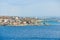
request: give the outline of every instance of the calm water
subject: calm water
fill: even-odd
[[[57,25],[53,26],[16,26],[18,27],[12,26],[7,27],[9,26],[0,26],[0,40],[41,40],[39,39],[44,40],[59,40],[60,36],[60,26]]]
[[[48,21],[44,23],[46,23],[52,25],[60,25],[60,22],[54,21]],[[44,22],[44,21],[43,20],[43,22]]]

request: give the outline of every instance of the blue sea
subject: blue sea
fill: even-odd
[[[0,40],[60,40],[60,25],[52,25],[50,26],[0,26]]]

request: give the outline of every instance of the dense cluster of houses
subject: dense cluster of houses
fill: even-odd
[[[37,18],[24,17],[12,16],[0,16],[0,25],[7,25],[14,26],[18,26],[31,25],[43,25],[42,22],[43,21]]]

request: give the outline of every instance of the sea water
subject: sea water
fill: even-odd
[[[60,39],[60,25],[53,25],[51,26],[0,26],[0,40],[60,40],[59,37]]]

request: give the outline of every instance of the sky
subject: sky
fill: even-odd
[[[30,16],[34,17],[32,16],[36,17],[34,16],[39,17],[43,17],[47,16],[50,17],[54,16],[55,17],[59,17],[60,15],[60,0],[0,0],[0,16],[29,16],[30,18]]]

